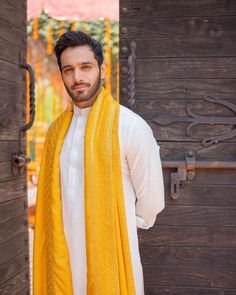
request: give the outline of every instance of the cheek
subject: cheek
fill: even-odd
[[[69,86],[72,82],[71,76],[70,78],[69,75],[65,76],[62,75],[62,79],[64,83],[65,84]]]

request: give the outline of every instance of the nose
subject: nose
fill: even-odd
[[[74,72],[74,78],[75,82],[79,82],[83,81],[83,79],[81,71],[79,69],[75,69]]]

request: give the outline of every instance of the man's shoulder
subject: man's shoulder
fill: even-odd
[[[121,127],[130,129],[136,126],[139,127],[144,126],[142,127],[150,128],[150,127],[146,121],[139,115],[133,111],[126,107],[122,105],[120,105],[120,121]]]

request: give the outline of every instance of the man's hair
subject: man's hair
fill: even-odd
[[[69,30],[60,37],[56,42],[56,44],[54,50],[57,60],[58,65],[61,72],[61,55],[64,50],[69,47],[83,46],[87,46],[93,51],[95,59],[97,60],[99,68],[103,62],[104,58],[103,57],[103,53],[101,44],[96,40],[87,34],[81,31],[73,31]]]

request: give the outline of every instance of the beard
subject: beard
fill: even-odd
[[[64,82],[64,84],[66,89],[68,93],[74,102],[79,102],[86,101],[90,99],[95,96],[98,92],[101,86],[101,77],[100,72],[99,70],[99,74],[96,80],[93,84],[86,82],[75,83],[70,89]],[[88,90],[85,94],[84,91],[86,90],[79,91],[75,94],[72,90],[76,87],[78,87],[79,86],[85,86],[89,89]]]

